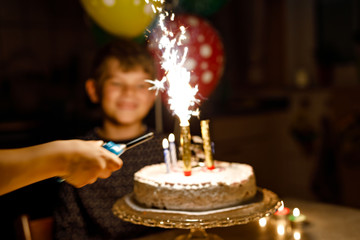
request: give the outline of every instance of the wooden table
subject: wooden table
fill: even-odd
[[[306,215],[307,219],[306,223],[301,228],[301,239],[306,240],[360,240],[360,209],[351,208],[335,205],[285,198],[284,200],[285,206],[291,209],[298,207],[302,214]],[[205,232],[215,234],[226,240],[276,240],[283,240],[294,239],[292,232],[294,230],[288,225],[287,236],[279,235],[276,230],[274,217],[271,217],[268,222],[268,225],[265,229],[260,227],[257,221],[246,224],[229,227],[208,229]],[[136,239],[139,240],[160,240],[174,239],[181,234],[188,234],[190,230],[178,229],[170,229],[163,232]]]

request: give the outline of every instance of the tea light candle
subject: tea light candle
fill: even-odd
[[[164,155],[164,159],[166,167],[166,172],[169,173],[170,171],[170,153],[168,147],[169,149],[169,143],[167,139],[165,137],[162,142],[163,149]]]
[[[294,208],[293,211],[292,215],[289,216],[289,220],[294,223],[301,223],[305,222],[306,218],[306,216],[300,213],[300,212],[299,208]]]
[[[278,210],[273,214],[276,216],[286,216],[290,213],[290,209],[284,206],[284,203],[285,202],[281,201],[281,205]]]

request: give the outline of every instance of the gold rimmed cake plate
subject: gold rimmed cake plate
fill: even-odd
[[[280,199],[278,197],[274,192],[263,188],[258,188],[256,196],[249,202],[230,207],[215,210],[203,211],[181,211],[150,208],[143,206],[134,200],[132,193],[127,195],[116,201],[113,207],[113,213],[121,219],[132,223],[137,224],[154,227],[168,228],[191,229],[190,234],[178,236],[177,240],[194,239],[208,239],[222,239],[215,235],[207,234],[204,229],[218,227],[225,227],[242,224],[257,220],[263,217],[273,214],[281,205]]]

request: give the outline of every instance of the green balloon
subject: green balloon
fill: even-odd
[[[224,5],[229,1],[227,0],[180,0],[179,3],[178,7],[184,11],[190,13],[192,13],[204,16],[209,16],[215,13],[216,12]]]
[[[102,46],[115,39],[116,39],[116,36],[114,36],[104,30],[98,25],[97,25],[94,21],[90,20],[90,28],[93,35],[95,41],[98,46]]]

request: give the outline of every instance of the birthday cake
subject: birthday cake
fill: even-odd
[[[172,210],[200,211],[216,209],[233,206],[246,202],[255,196],[256,192],[256,181],[252,166],[246,164],[215,161],[215,169],[209,170],[205,167],[196,167],[192,168],[191,176],[185,176],[180,167],[176,170],[167,173],[165,163],[146,166],[134,174],[134,197],[137,202],[147,207]],[[179,166],[183,163],[180,160]]]

